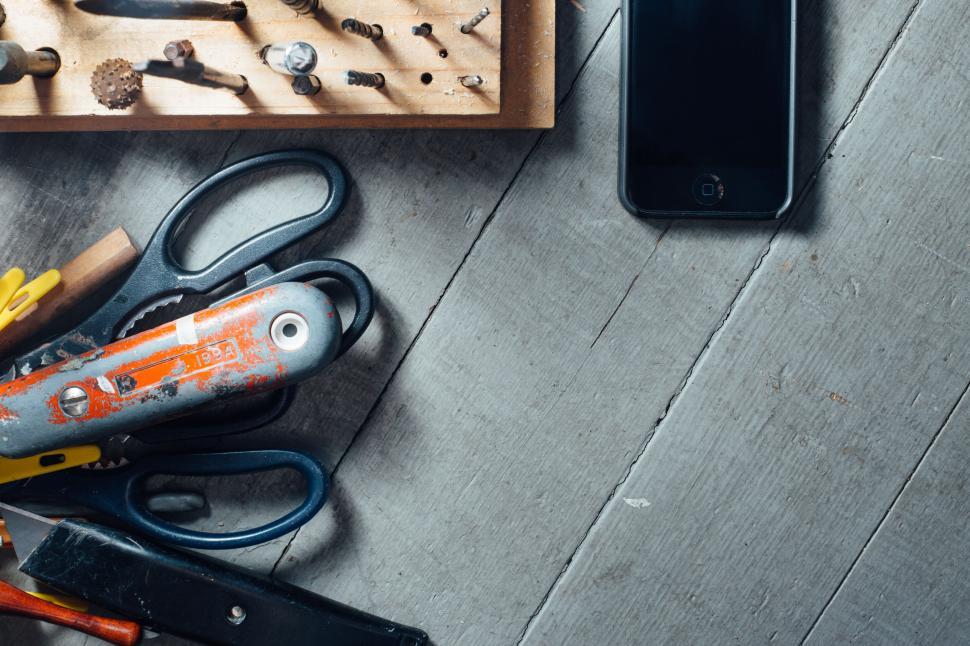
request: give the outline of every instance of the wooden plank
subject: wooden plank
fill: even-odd
[[[426,626],[439,643],[506,643],[514,641],[595,516],[597,509],[651,432],[698,351],[717,326],[774,229],[715,225],[677,225],[659,240],[663,230],[628,216],[615,201],[617,24],[612,25],[561,113],[560,127],[545,138],[510,191],[336,475],[340,504],[329,509],[298,535],[277,573],[326,594]],[[906,15],[908,4],[843,2],[820,14],[813,27],[833,31],[832,38],[817,38],[823,49],[807,52],[827,81],[817,83],[822,124],[805,123],[814,140],[835,134]],[[615,310],[635,294],[636,310]]]
[[[309,123],[329,114],[368,115],[411,114],[459,115],[500,113],[502,0],[490,3],[492,14],[470,34],[462,34],[457,27],[480,10],[481,0],[428,0],[417,7],[407,0],[362,5],[355,0],[329,0],[318,16],[300,16],[281,1],[250,2],[245,22],[147,20],[98,16],[78,9],[72,4],[35,3],[30,0],[7,0],[5,37],[29,48],[53,46],[62,57],[62,69],[50,80],[22,82],[0,88],[0,128],[8,117],[30,117],[42,123],[66,121],[75,129],[84,129],[103,115],[137,114],[143,119],[177,116],[190,123],[205,123],[215,117],[246,116],[254,122],[275,116],[301,116]],[[128,112],[112,111],[96,102],[91,90],[91,73],[103,60],[122,57],[133,62],[162,58],[162,47],[176,37],[192,40],[196,59],[216,69],[244,75],[249,81],[249,90],[241,96],[168,79],[145,77],[141,99]],[[291,77],[272,71],[256,55],[263,46],[297,40],[311,43],[319,57],[315,72],[324,88],[314,97],[295,95],[290,86]],[[342,76],[348,69],[383,73],[387,83],[383,91],[347,86]],[[341,30],[340,21],[351,16],[383,27],[384,35],[377,43]],[[481,75],[487,82],[473,91],[458,84],[458,76]],[[410,27],[425,22],[438,26],[429,39],[411,35]],[[434,76],[427,85],[420,79],[424,72]]]
[[[970,566],[966,557],[970,550],[970,534],[967,530],[967,519],[970,515],[970,498],[966,495],[967,477],[966,465],[970,459],[970,398],[965,396],[879,528],[809,636],[806,644],[961,644],[966,642],[970,631]]]
[[[393,58],[420,57],[421,71],[399,78],[409,89],[409,93],[375,92],[341,86],[338,77],[344,68],[342,53],[350,46],[365,65],[387,67],[387,63],[368,50],[385,51],[364,40],[340,32],[331,6],[321,19],[286,20],[286,6],[268,0],[259,10],[273,13],[274,20],[242,32],[233,24],[193,23],[187,34],[197,41],[200,60],[215,66],[245,65],[253,90],[242,97],[187,86],[163,79],[145,81],[167,92],[145,92],[145,101],[125,114],[110,113],[94,102],[85,86],[87,76],[100,59],[90,64],[64,56],[65,69],[50,82],[38,82],[42,95],[45,84],[60,88],[74,69],[69,115],[62,118],[52,113],[41,120],[13,115],[0,118],[0,129],[26,131],[49,130],[161,130],[251,128],[550,128],[554,122],[556,27],[553,0],[513,4],[482,23],[483,35],[490,37],[489,56],[503,55],[500,69],[490,65],[462,66],[464,46],[441,36],[449,57],[438,57],[439,47],[394,48]],[[321,69],[330,70],[321,77],[326,87],[315,99],[294,96],[283,78],[258,65],[247,37],[276,38],[278,30],[292,40],[292,23],[314,43],[336,38],[340,47],[321,47]],[[158,48],[173,37],[172,29],[181,23],[169,21],[137,21],[158,31],[158,37],[127,42],[125,56],[159,56]],[[501,76],[500,82],[487,83],[484,92],[466,92],[450,86],[464,69],[483,68],[485,78]],[[35,84],[28,81],[1,89],[28,102],[37,100]],[[404,8],[394,20],[395,38],[415,38],[402,33],[416,10],[403,0]],[[20,22],[24,46],[40,37],[30,29],[42,29],[49,21]],[[106,18],[86,15],[69,7],[55,7],[55,11],[70,11],[72,19],[95,21],[94,26],[103,31]],[[206,57],[205,52],[214,50],[225,33],[237,38],[237,48]],[[101,58],[118,55],[120,44],[112,50],[110,37],[105,40]],[[417,80],[423,71],[431,72],[435,79],[426,87]],[[43,100],[45,110],[63,109],[62,101]],[[202,99],[215,111],[201,116],[196,106]],[[473,0],[462,0],[462,7],[444,3],[458,11]],[[500,23],[504,42],[496,43]],[[5,29],[15,29],[13,14]],[[345,12],[359,12],[351,2]],[[131,26],[132,20],[121,19],[118,24]],[[471,42],[483,42],[475,35]]]
[[[965,74],[970,7],[934,0],[924,1],[818,179],[818,185],[799,213],[796,227],[778,238],[654,437],[599,518],[527,634],[525,643],[797,643],[804,637],[967,386],[970,369],[970,286],[966,279],[970,267],[969,226],[962,197],[951,188],[968,181],[966,158],[970,134],[959,108],[970,96]]]

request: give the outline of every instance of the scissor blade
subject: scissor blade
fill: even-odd
[[[51,520],[16,507],[2,503],[0,503],[0,512],[2,512],[6,528],[12,539],[13,547],[19,563],[22,563],[47,536],[56,523]]]
[[[181,302],[184,295],[180,294],[161,298],[140,309],[128,318],[118,335],[118,338],[124,338],[139,321],[149,314],[164,307]]]

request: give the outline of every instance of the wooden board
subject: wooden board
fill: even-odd
[[[851,644],[876,646],[918,644],[965,644],[970,635],[970,560],[970,532],[966,529],[970,514],[970,498],[967,494],[967,465],[970,461],[970,397],[965,396],[867,545],[845,580],[805,641],[810,646],[830,644]]]
[[[34,3],[27,0],[7,0],[8,19],[0,35],[29,49],[47,45],[56,46],[65,64],[54,80],[26,80],[0,89],[0,130],[186,129],[381,126],[390,127],[547,127],[552,126],[554,81],[554,8],[550,0],[516,8],[503,17],[500,0],[492,4],[492,14],[470,35],[462,35],[455,26],[480,8],[479,0],[433,0],[418,7],[407,0],[369,11],[350,1],[325,3],[327,10],[316,18],[298,16],[277,0],[250,0],[250,17],[242,24],[193,21],[141,20],[95,16],[78,10],[70,3]],[[197,59],[216,68],[245,74],[252,89],[241,97],[172,80],[146,77],[143,98],[126,112],[110,111],[95,102],[88,86],[91,71],[104,58],[120,56],[134,61],[161,57],[161,48],[169,39],[187,37],[196,45]],[[288,77],[274,73],[257,59],[256,52],[266,42],[305,39],[316,47],[320,56],[318,72],[325,89],[313,98],[293,95]],[[383,23],[386,36],[377,44],[339,30],[339,19],[353,13],[360,19]],[[389,84],[381,91],[345,86],[341,76],[346,69],[384,72]],[[411,24],[425,21],[439,25],[430,39],[410,35]],[[456,78],[466,74],[479,74],[487,81],[481,89],[462,88]],[[502,64],[502,23],[506,23],[512,42],[505,47],[506,70]],[[421,75],[431,73],[432,83],[424,85]],[[503,95],[516,96],[502,109]],[[488,115],[484,120],[468,120],[475,115]],[[512,69],[511,79],[501,79]]]

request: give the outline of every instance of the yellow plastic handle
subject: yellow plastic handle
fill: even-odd
[[[0,307],[5,308],[9,305],[14,296],[21,287],[25,278],[25,273],[20,268],[12,268],[0,278]]]
[[[6,303],[0,313],[0,331],[1,331],[50,291],[60,282],[61,276],[58,270],[49,270],[29,283],[20,288]]]
[[[89,608],[88,603],[82,600],[62,595],[46,593],[34,591],[24,591],[35,597],[54,604],[80,612],[87,612]]]
[[[101,449],[96,445],[83,445],[44,453],[20,459],[0,458],[0,484],[37,476],[98,461],[101,457]]]

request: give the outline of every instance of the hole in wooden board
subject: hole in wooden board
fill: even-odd
[[[433,80],[433,78],[432,74],[426,72],[421,75],[420,79],[422,83],[426,85],[430,84]]]

